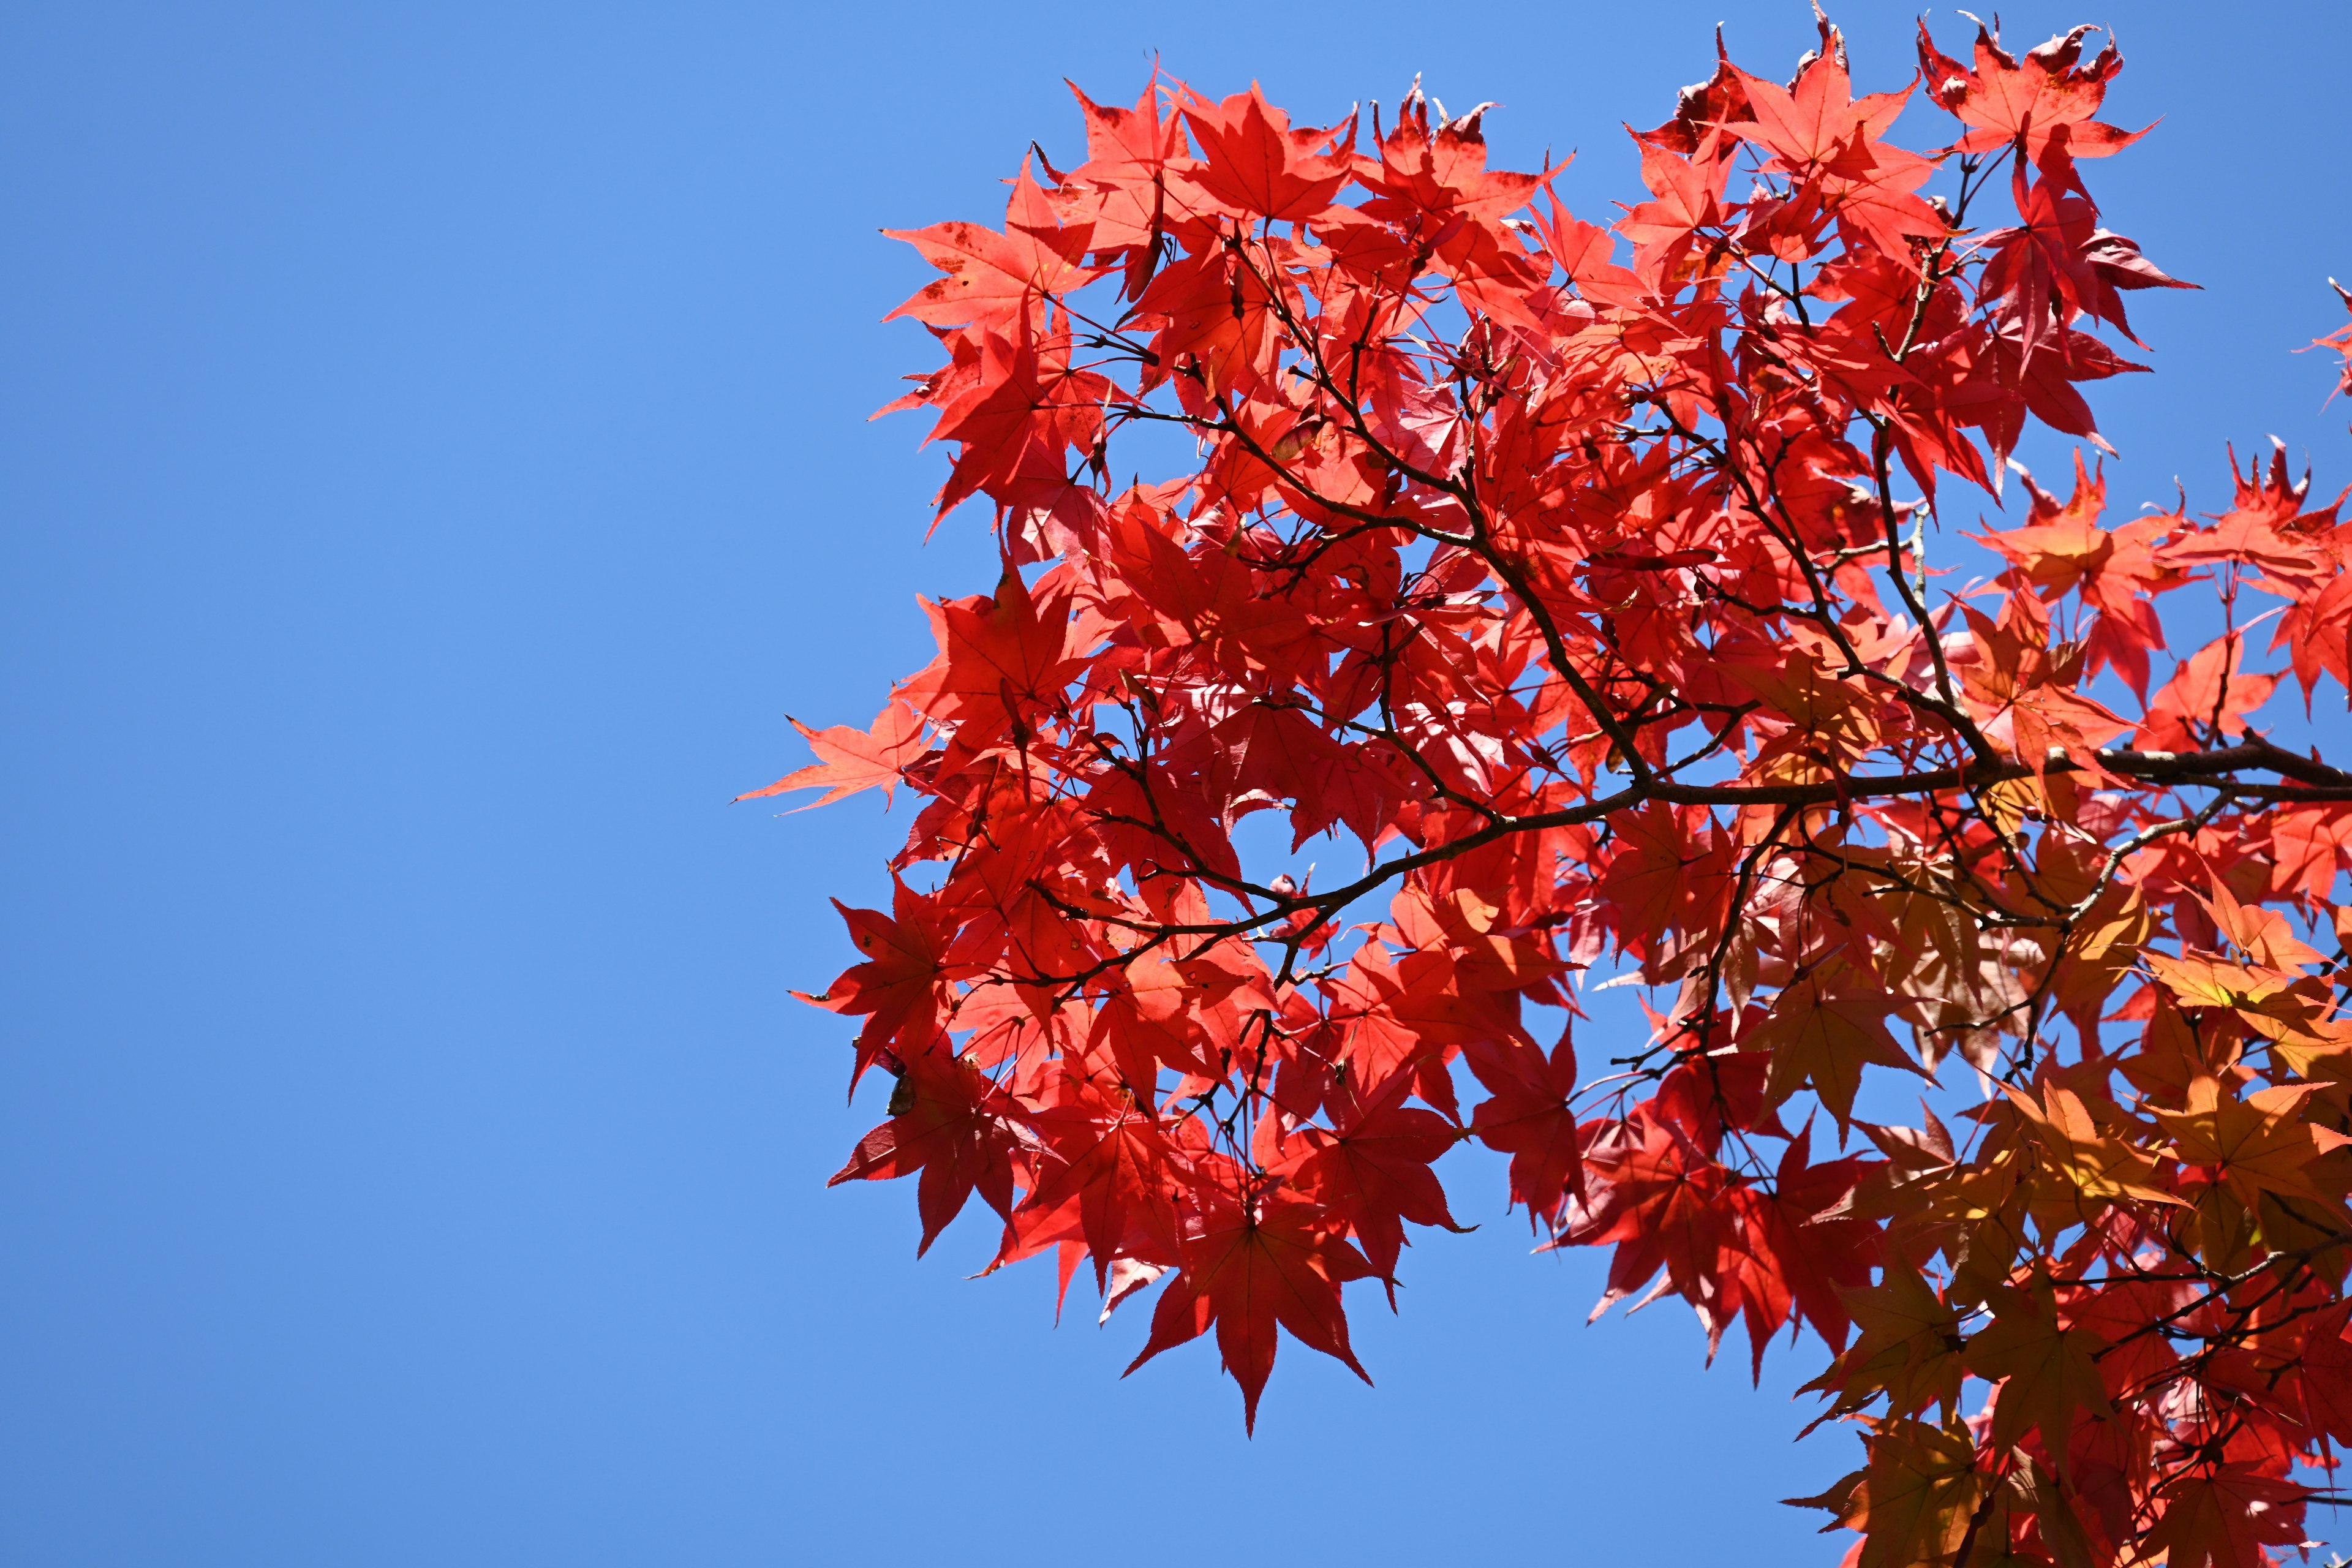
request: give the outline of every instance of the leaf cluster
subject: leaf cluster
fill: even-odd
[[[757,794],[904,786],[919,799],[887,910],[842,910],[864,959],[808,1001],[860,1021],[850,1082],[881,1067],[892,1100],[835,1181],[915,1175],[923,1247],[977,1194],[1003,1222],[995,1266],[1052,1252],[1064,1289],[1087,1266],[1105,1313],[1158,1286],[1139,1363],[1212,1331],[1253,1425],[1282,1332],[1352,1367],[1344,1288],[1394,1281],[1412,1231],[1459,1228],[1434,1164],[1465,1140],[1508,1156],[1508,1193],[1549,1246],[1613,1248],[1602,1305],[1680,1296],[1708,1336],[1816,1335],[1825,1415],[1861,1426],[1866,1463],[1820,1497],[1867,1564],[2255,1564],[2302,1541],[2310,1471],[2351,1436],[2352,1023],[2344,1013],[2352,773],[2269,740],[2259,717],[2283,683],[2335,702],[2352,678],[2352,531],[2274,456],[2239,472],[2226,511],[2108,520],[2104,472],[2080,457],[2065,500],[2023,475],[2025,521],[1981,534],[1999,575],[1953,593],[1931,556],[1955,495],[1995,490],[2029,422],[2100,446],[2085,386],[2137,370],[2125,295],[2180,284],[2104,224],[2082,171],[2137,139],[2095,118],[2122,58],[2075,30],[2020,57],[1983,29],[1962,64],[1921,30],[1914,84],[1857,98],[1830,23],[1786,84],[1720,61],[1636,147],[1646,197],[1601,227],[1570,215],[1542,172],[1490,169],[1481,121],[1424,98],[1307,128],[1252,89],[1217,101],[1157,76],[1130,108],[1086,98],[1084,162],[1024,161],[999,226],[955,221],[902,234],[940,275],[903,306],[943,355],[895,407],[928,409],[951,457],[938,511],[984,502],[1003,551],[993,592],[927,605],[939,650],[866,729],[803,730],[820,760]],[[1861,1114],[1878,1079],[1979,1089],[1965,1112],[1895,1126]],[[1646,988],[1643,1030],[1602,1029],[1587,1008],[1604,972]],[[1914,152],[1889,139],[1914,94],[1958,121],[1948,145]],[[2221,635],[2176,657],[2162,606],[2176,595],[2220,610]],[[1169,478],[1118,477],[1172,432],[1197,459]],[[1345,835],[1362,868],[1317,879],[1298,852]],[[1286,828],[1286,856],[1242,826],[1259,813]]]

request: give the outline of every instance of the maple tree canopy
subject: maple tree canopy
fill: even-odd
[[[2298,1545],[2352,1418],[2352,1019],[2345,1015],[2352,773],[2265,736],[2264,704],[2337,711],[2352,677],[2352,529],[2275,455],[2239,471],[2227,510],[2110,519],[2097,462],[2046,489],[2018,470],[2021,527],[1977,523],[2029,421],[2100,447],[2085,385],[2137,370],[2124,296],[2183,284],[2103,225],[2084,171],[2138,138],[2095,118],[2122,58],[2075,30],[2020,56],[1981,29],[1965,62],[1921,31],[1913,85],[1857,98],[1828,21],[1787,85],[1722,62],[1635,146],[1647,197],[1602,228],[1564,211],[1542,172],[1490,170],[1478,109],[1454,118],[1426,98],[1307,128],[1252,90],[1215,101],[1163,75],[1126,109],[1079,97],[1085,162],[1024,161],[999,226],[958,221],[900,234],[940,275],[903,305],[945,355],[893,408],[929,408],[953,458],[938,512],[984,497],[1004,562],[993,592],[926,605],[940,649],[866,727],[803,731],[820,760],[761,792],[905,787],[920,798],[887,910],[841,909],[863,960],[808,1001],[859,1020],[850,1086],[878,1065],[896,1087],[835,1181],[913,1176],[923,1247],[977,1194],[1003,1222],[997,1266],[1047,1252],[1114,1307],[1157,1286],[1138,1364],[1212,1331],[1253,1425],[1282,1331],[1354,1369],[1343,1292],[1389,1304],[1409,1227],[1457,1228],[1433,1163],[1464,1140],[1508,1154],[1508,1194],[1551,1247],[1612,1247],[1603,1302],[1680,1295],[1714,1346],[1738,1322],[1758,1361],[1779,1329],[1819,1336],[1824,1415],[1857,1427],[1864,1463],[1816,1498],[1864,1564],[2259,1565]],[[1914,153],[1885,139],[1916,92],[1948,145]],[[1607,975],[1649,999],[1621,1026],[1587,1017]],[[1940,1084],[1913,1126],[1865,1116],[1909,1099]],[[1189,453],[1173,477],[1121,479],[1135,463]],[[1962,586],[1958,551],[1998,574]],[[2184,619],[2219,634],[2179,654]]]

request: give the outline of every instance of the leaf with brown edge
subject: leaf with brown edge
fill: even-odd
[[[1923,18],[1919,24],[1918,48],[1921,73],[1931,98],[1972,128],[1951,150],[1968,153],[1997,152],[2023,136],[2028,158],[2038,161],[2050,142],[2058,140],[2074,158],[2104,157],[2124,149],[2147,132],[2129,132],[2092,120],[2123,60],[2112,38],[2089,64],[2081,63],[2082,39],[2096,28],[2087,24],[2042,44],[2020,60],[2002,47],[1996,35],[1979,22],[1972,69],[1939,53]]]

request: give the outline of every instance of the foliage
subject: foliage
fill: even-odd
[[[1922,34],[1913,88],[1853,98],[1841,35],[1830,24],[1787,87],[1722,63],[1637,145],[1647,197],[1605,229],[1570,216],[1541,173],[1489,170],[1479,110],[1454,117],[1416,90],[1390,118],[1301,128],[1254,89],[1215,102],[1161,77],[1129,109],[1087,100],[1083,164],[1024,160],[999,227],[953,221],[902,235],[940,274],[904,306],[946,354],[893,408],[929,407],[954,458],[937,510],[984,497],[1004,556],[995,592],[927,605],[940,650],[867,728],[805,731],[820,761],[760,792],[905,786],[921,797],[887,911],[843,909],[863,959],[811,1002],[859,1019],[851,1083],[878,1064],[896,1088],[837,1180],[916,1175],[924,1247],[977,1194],[1003,1221],[998,1265],[1052,1251],[1066,1290],[1083,1262],[1109,1310],[1159,1282],[1141,1363],[1212,1331],[1253,1426],[1281,1331],[1354,1368],[1342,1288],[1393,1284],[1409,1227],[1458,1228],[1433,1163],[1466,1139],[1509,1155],[1509,1193],[1550,1245],[1613,1247],[1603,1302],[1682,1296],[1709,1338],[1809,1329],[1825,1344],[1824,1413],[1860,1429],[1866,1463],[1818,1497],[1864,1564],[2256,1564],[2303,1541],[2315,1473],[2351,1435],[2352,1026],[2342,1007],[2352,774],[2271,741],[2253,720],[2279,686],[2333,704],[2352,674],[2351,530],[2274,456],[2240,473],[2227,510],[2106,520],[2104,470],[2079,458],[2063,498],[2020,472],[2026,521],[1978,535],[1999,575],[1954,592],[1929,545],[1969,486],[1993,493],[2029,420],[2101,447],[2084,385],[2133,371],[2126,293],[2181,284],[2104,226],[2083,170],[2138,139],[2094,118],[2122,59],[2075,30],[2019,58],[1981,30],[1965,64]],[[1597,1072],[1531,1015],[1580,1021],[1608,970],[1653,998]],[[1959,121],[1957,141],[1926,153],[1886,139],[1915,90]],[[1177,478],[1118,483],[1121,436],[1198,456]],[[1912,1126],[1867,1119],[1900,1083],[1952,1089]],[[1365,868],[1315,880],[1301,847],[1345,833]],[[2216,634],[2179,658],[2166,639],[2200,616]]]

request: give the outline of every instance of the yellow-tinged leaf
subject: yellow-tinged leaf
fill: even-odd
[[[2221,878],[2214,880],[2211,899],[2197,895],[2214,918],[2219,930],[2258,964],[2275,970],[2290,970],[2323,962],[2325,955],[2297,938],[2284,915],[2258,904],[2242,904]]]
[[[2285,1008],[2267,1008],[2262,1012],[2242,1011],[2240,1015],[2256,1033],[2270,1040],[2273,1055],[2298,1077],[2336,1081],[2352,1080],[2352,1020],[2297,1016]]]
[[[2124,1197],[2187,1206],[2182,1199],[2153,1184],[2158,1169],[2153,1157],[2120,1139],[2102,1134],[2081,1099],[2060,1083],[2047,1083],[2040,1104],[2031,1093],[2011,1087],[2006,1091],[2053,1166],[2065,1174],[2085,1196],[2096,1198]]]
[[[1842,1128],[1847,1127],[1864,1068],[1870,1064],[1927,1075],[1895,1041],[1884,1024],[1889,1002],[1883,993],[1843,988],[1858,979],[1834,958],[1780,992],[1768,1016],[1742,1044],[1744,1048],[1771,1052],[1765,1093],[1767,1107],[1777,1106],[1809,1082]]]
[[[2326,1195],[2312,1183],[2305,1168],[2324,1152],[2351,1140],[2304,1119],[2302,1110],[2316,1085],[2280,1086],[2259,1090],[2242,1101],[2225,1090],[2218,1079],[2201,1076],[2189,1085],[2184,1110],[2151,1111],[2174,1138],[2177,1156],[2185,1162],[2218,1168],[2223,1182],[2245,1207],[2254,1207],[2263,1191],[2324,1201]]]
[[[2216,1006],[2234,1009],[2257,1005],[2264,999],[2284,991],[2294,976],[2216,958],[2195,955],[2179,958],[2151,952],[2143,955],[2158,979],[2185,1004],[2193,1006]]]
[[[2086,1408],[2102,1417],[2113,1415],[2095,1357],[2106,1348],[2106,1342],[2087,1329],[2061,1326],[2049,1284],[2042,1280],[2032,1292],[2007,1288],[1992,1293],[1993,1321],[1969,1338],[1964,1356],[1969,1372],[2000,1384],[1994,1411],[1993,1435],[1999,1447],[2013,1447],[2030,1426],[2040,1428],[2046,1449],[2064,1467],[2076,1410]]]
[[[2154,1010],[2137,1050],[2127,1052],[2117,1058],[2118,1071],[2143,1094],[2173,1100],[2186,1094],[2188,1085],[2200,1076],[2243,1077],[2235,1067],[2242,1043],[2234,1014],[2208,1014],[2201,1022],[2192,1022],[2168,991],[2150,990]]]
[[[1867,1441],[1869,1462],[1863,1482],[1849,1498],[1843,1523],[1864,1532],[1860,1568],[1925,1568],[1949,1563],[1968,1535],[1969,1523],[1982,1497],[1984,1479],[1975,1468],[1975,1447],[1965,1427],[1956,1421],[1940,1427],[1922,1422],[1898,1419],[1884,1422]]]
[[[1918,1270],[1890,1261],[1878,1286],[1843,1294],[1859,1331],[1855,1343],[1809,1389],[1838,1388],[1837,1411],[1856,1411],[1883,1391],[1895,1413],[1907,1415],[1932,1402],[1941,1403],[1948,1412],[1957,1405],[1964,1369],[1958,1310],[1940,1300]]]

